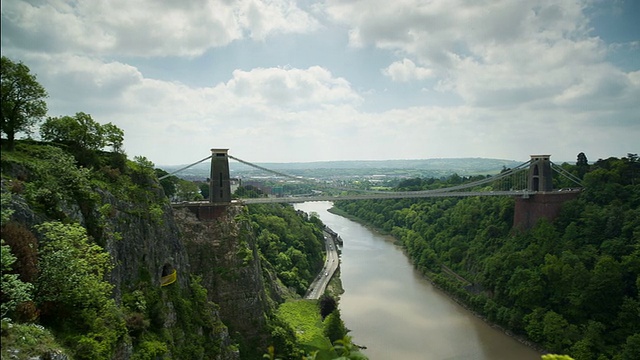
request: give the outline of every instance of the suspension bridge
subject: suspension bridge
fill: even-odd
[[[290,175],[263,167],[230,155],[227,149],[212,149],[212,154],[205,158],[162,177],[160,179],[173,175],[203,162],[211,159],[210,196],[208,201],[178,203],[173,206],[198,206],[227,205],[233,202],[240,202],[245,204],[268,203],[291,203],[313,201],[330,201],[347,200],[380,199],[421,198],[448,197],[490,196],[513,196],[527,199],[537,194],[570,193],[580,192],[581,180],[559,166],[550,161],[550,155],[531,155],[529,160],[513,168],[504,170],[498,174],[475,181],[439,189],[416,191],[379,191],[337,187],[319,180]],[[230,187],[229,158],[236,161],[271,174],[281,178],[314,185],[319,191],[318,195],[304,196],[267,197],[232,200]],[[553,189],[553,173],[570,180],[575,186],[571,188]],[[336,195],[324,195],[328,190],[340,193]]]

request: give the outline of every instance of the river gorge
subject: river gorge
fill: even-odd
[[[355,343],[367,347],[363,352],[372,360],[397,359],[445,360],[540,360],[540,354],[499,330],[492,327],[458,304],[437,288],[415,270],[399,246],[395,245],[392,238],[378,233],[356,222],[328,212],[332,202],[307,202],[294,205],[296,209],[309,213],[317,213],[322,221],[341,236],[344,242],[341,257],[341,280],[345,292],[341,295],[339,305],[342,317]]]

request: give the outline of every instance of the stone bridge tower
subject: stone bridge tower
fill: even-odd
[[[551,168],[550,155],[531,155],[531,162],[529,172],[528,190],[536,192],[548,192],[553,191],[552,170]]]
[[[228,156],[228,149],[211,149],[212,154],[211,163],[211,168],[209,188],[210,190],[209,202],[213,204],[228,204],[231,202],[230,179]]]
[[[553,191],[553,182],[550,155],[531,155],[531,163],[529,168],[528,191],[536,193],[523,197],[516,197],[514,216],[514,227],[522,229],[527,229],[533,227],[540,219],[545,218],[552,221],[559,215],[563,202],[574,199],[578,196],[578,192],[567,192]]]

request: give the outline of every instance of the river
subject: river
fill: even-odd
[[[294,205],[297,210],[317,213],[323,222],[341,236],[344,242],[341,258],[341,279],[345,293],[341,295],[339,306],[342,318],[356,344],[368,347],[363,352],[372,360],[402,359],[409,360],[540,360],[540,354],[490,326],[459,305],[431,284],[415,270],[406,256],[390,237],[381,235],[355,222],[327,211],[333,204],[329,202],[308,202]]]

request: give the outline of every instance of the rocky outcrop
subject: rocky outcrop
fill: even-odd
[[[192,272],[202,277],[202,286],[207,289],[210,300],[220,305],[220,316],[233,334],[237,334],[242,341],[262,348],[266,324],[266,315],[269,311],[269,300],[265,292],[260,260],[250,222],[243,215],[243,206],[229,204],[219,216],[211,220],[200,220],[186,208],[176,209],[174,215],[187,250]]]
[[[239,359],[239,354],[226,326],[221,319],[222,310],[212,304],[200,305],[191,280],[192,271],[186,246],[175,220],[173,211],[160,186],[151,178],[142,179],[147,182],[137,189],[136,198],[130,194],[119,194],[101,187],[92,187],[93,196],[76,198],[68,197],[59,200],[55,217],[29,202],[23,191],[24,185],[36,177],[26,167],[3,163],[2,193],[11,193],[9,206],[13,213],[10,221],[19,223],[32,231],[34,225],[47,221],[57,220],[80,223],[95,242],[100,245],[111,255],[114,267],[108,278],[114,286],[114,297],[125,319],[131,315],[131,309],[126,309],[124,298],[136,291],[142,295],[147,305],[147,311],[138,309],[139,331],[153,332],[152,338],[157,342],[166,342],[168,350],[164,358],[184,358],[179,350],[191,346],[189,339],[198,338],[199,347],[210,350],[201,356],[188,358]],[[263,298],[257,300],[249,299],[256,296],[255,288],[262,277],[254,275],[257,268],[246,267],[237,276],[251,280],[248,284],[240,283],[236,290],[231,286],[221,288],[212,298],[231,299],[223,305],[243,314],[240,318],[254,318],[244,313],[251,305],[237,307],[234,300],[243,297],[239,294],[229,296],[224,293],[241,292],[245,285],[254,292],[244,300],[262,304]],[[143,350],[136,348],[140,342],[127,323],[130,335],[122,337],[113,352],[113,359],[126,360]],[[168,269],[177,270],[177,282],[161,288],[161,279]],[[263,317],[259,317],[258,325],[264,322]],[[196,259],[201,266],[205,266],[200,259]],[[151,306],[155,315],[149,315]],[[202,343],[211,344],[204,348]],[[231,260],[228,266],[234,266]]]
[[[173,333],[180,333],[193,330],[186,319],[179,319],[184,315],[177,312],[174,304],[175,296],[187,296],[190,292],[192,269],[184,239],[175,221],[173,211],[163,194],[159,194],[158,202],[153,204],[158,210],[153,217],[147,211],[143,211],[134,204],[119,200],[107,192],[100,192],[102,200],[101,207],[92,209],[87,215],[87,222],[92,222],[88,218],[100,218],[101,235],[105,244],[105,248],[112,256],[115,262],[115,266],[111,274],[111,283],[115,285],[114,290],[116,299],[120,300],[122,293],[129,292],[139,287],[140,283],[150,282],[153,287],[161,288],[161,278],[173,270],[177,272],[177,281],[169,286],[180,288],[172,294],[165,291],[160,292],[160,306],[163,318],[163,327]],[[218,311],[208,311],[197,309],[200,314],[206,313],[216,325],[204,328],[200,327],[195,329],[198,334],[219,345],[220,354],[215,354],[217,359],[239,359],[239,354]],[[120,351],[118,358],[127,360],[131,354],[130,348],[129,351]],[[173,357],[180,358],[180,354],[173,354]],[[178,347],[185,344],[175,344]]]
[[[102,217],[101,227],[104,246],[112,255],[116,263],[111,276],[111,281],[115,286],[116,298],[119,298],[120,289],[134,286],[140,279],[140,273],[149,273],[151,283],[160,287],[160,280],[163,275],[163,268],[170,267],[178,272],[177,283],[181,288],[187,287],[189,283],[189,263],[188,256],[176,224],[172,215],[172,210],[168,203],[158,205],[162,211],[158,213],[159,217],[152,217],[145,211],[134,204],[118,200],[107,192],[100,192],[103,210],[108,203],[108,208],[100,213],[94,207],[88,217]]]

